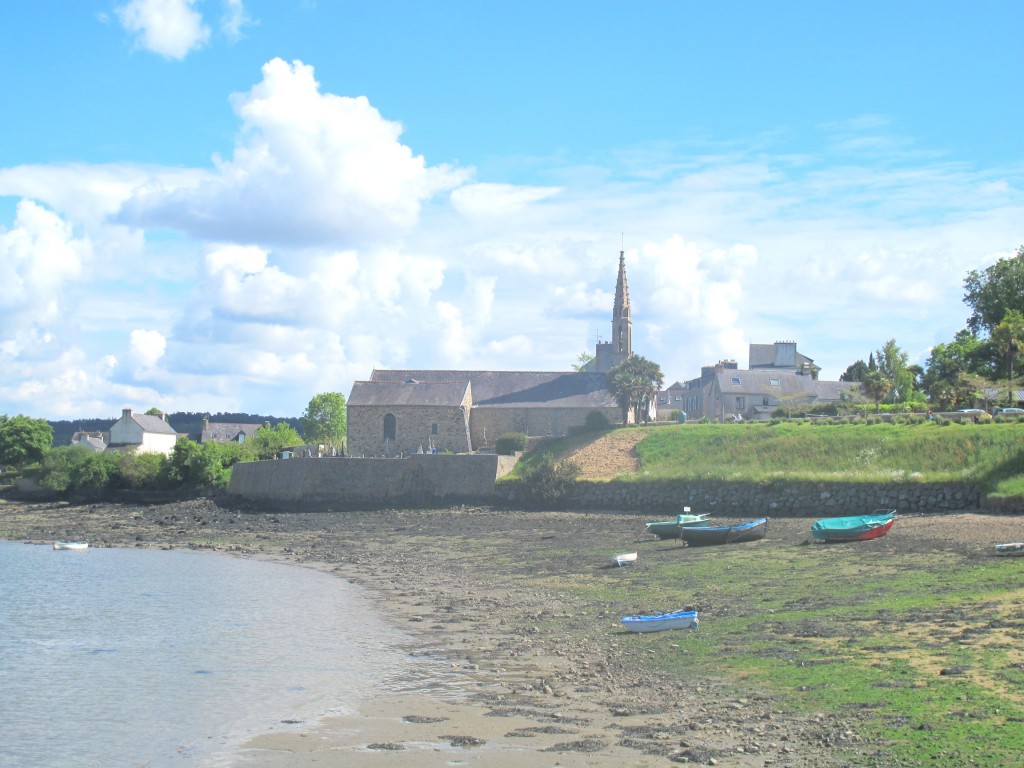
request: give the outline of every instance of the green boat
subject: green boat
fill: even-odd
[[[690,508],[684,507],[685,513],[679,515],[673,520],[646,523],[645,533],[655,534],[660,539],[674,539],[682,537],[682,528],[687,527],[701,527],[709,525],[710,514],[689,514]]]

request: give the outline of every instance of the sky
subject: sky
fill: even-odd
[[[123,409],[299,416],[318,392],[348,392],[376,368],[564,371],[609,337],[619,252],[624,250],[633,317],[633,351],[661,365],[666,384],[690,379],[721,359],[747,366],[749,345],[793,340],[830,381],[892,339],[917,364],[966,325],[963,278],[1015,253],[1024,241],[1024,5],[1016,0],[971,3],[930,0],[840,2],[533,0],[377,0],[37,0],[0,6],[0,413],[50,419],[115,418]]]

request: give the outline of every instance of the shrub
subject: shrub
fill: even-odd
[[[517,452],[525,451],[528,444],[528,439],[526,435],[522,433],[506,433],[497,438],[495,442],[495,450],[498,455],[513,455]]]
[[[595,432],[607,430],[610,426],[610,422],[607,416],[603,412],[597,411],[591,411],[586,416],[584,425],[586,430]]]
[[[571,460],[564,460],[557,462],[551,455],[546,455],[535,465],[525,470],[522,475],[522,484],[527,499],[538,504],[548,506],[560,506],[564,504],[574,483],[582,472],[581,465]]]

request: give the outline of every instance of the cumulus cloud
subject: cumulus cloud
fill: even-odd
[[[263,80],[248,92],[232,97],[234,109],[244,123],[232,159],[221,161],[193,185],[170,188],[158,179],[140,190],[121,212],[121,221],[140,225],[173,227],[200,238],[249,243],[346,244],[392,233],[416,224],[423,201],[463,183],[469,174],[444,165],[432,167],[399,141],[402,125],[384,118],[365,97],[352,98],[321,93],[312,68],[297,60],[290,64],[276,58],[263,66]]]
[[[153,368],[163,356],[166,350],[167,344],[166,338],[160,332],[142,329],[133,329],[130,334],[130,353],[132,361],[138,368],[147,369]]]
[[[179,60],[206,44],[211,34],[209,27],[204,24],[201,14],[195,8],[196,0],[133,0],[116,9],[117,16],[125,30],[134,35],[136,46],[168,58]]]

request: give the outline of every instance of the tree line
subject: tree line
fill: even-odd
[[[81,445],[61,445],[53,448],[54,429],[47,421],[28,417],[0,415],[0,464],[22,469],[33,465],[40,485],[62,492],[91,491],[106,489],[169,489],[222,487],[227,485],[232,467],[238,462],[274,459],[285,449],[307,444],[324,446],[334,452],[343,452],[346,428],[345,396],[340,393],[322,393],[313,397],[299,422],[302,434],[286,420],[266,424],[241,443],[199,442],[183,435],[177,441],[169,457],[159,453],[128,451],[97,451]]]

